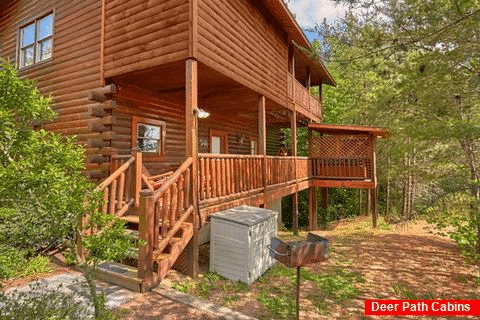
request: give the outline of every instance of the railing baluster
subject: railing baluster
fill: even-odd
[[[219,161],[221,161],[221,176],[222,192],[222,196],[224,196],[227,194],[228,194],[226,190],[226,175],[227,177],[226,168],[226,163],[224,158],[223,158]]]
[[[206,185],[206,174],[207,174],[205,170],[205,160],[204,158],[200,158],[200,186],[199,190],[200,194],[200,200],[204,200],[206,196],[206,189],[205,191]]]
[[[205,171],[206,191],[206,199],[210,199],[211,197],[212,188],[211,183],[211,177],[212,175],[211,170],[210,159],[204,159],[206,160],[205,163],[206,167]]]
[[[221,163],[220,159],[217,158],[215,161],[216,163],[216,172],[215,177],[216,175],[215,183],[217,187],[217,191],[216,196],[218,197],[222,195],[222,182],[221,167]]]
[[[231,189],[231,170],[230,165],[231,159],[225,159],[226,175],[226,194],[228,195],[232,194]]]
[[[243,182],[245,174],[243,169],[243,165],[240,159],[237,159],[238,170],[239,188],[238,192],[243,192],[244,190],[244,182]]]
[[[191,175],[190,173],[190,169],[187,168],[185,172],[185,183],[184,181],[185,189],[184,204],[184,208],[187,209],[190,205],[190,179]]]
[[[177,201],[177,192],[178,192],[176,183],[173,183],[170,188],[171,192],[170,203],[170,214],[169,227],[170,229],[174,226],[176,218],[175,220],[175,218]]]
[[[211,194],[211,198],[215,198],[217,195],[217,187],[215,181],[216,183],[216,163],[215,159],[210,159],[211,169],[211,187],[212,191]]]
[[[122,173],[120,176],[118,189],[117,204],[117,210],[119,210],[123,207],[124,203],[123,196],[124,196],[125,182],[125,173]]]
[[[113,180],[111,185],[110,188],[109,207],[109,213],[113,215],[114,213],[115,215],[115,203],[116,195],[117,183],[117,179],[116,179],[114,180]]]
[[[163,203],[162,213],[161,230],[161,234],[162,238],[165,238],[167,234],[168,220],[169,199],[169,192],[170,191],[166,190],[163,196]]]
[[[184,189],[183,187],[184,179],[182,174],[179,178],[178,182],[177,195],[177,204],[176,217],[178,220],[181,216],[184,210],[183,203],[184,205]]]

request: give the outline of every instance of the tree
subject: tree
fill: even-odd
[[[390,141],[379,146],[379,165],[380,181],[385,187],[381,187],[389,197],[384,203],[409,217],[415,209],[432,208],[432,204],[439,204],[441,199],[450,199],[448,206],[441,207],[448,212],[447,217],[459,217],[454,221],[445,219],[445,215],[436,215],[437,222],[453,224],[456,230],[452,235],[477,255],[480,253],[480,229],[477,149],[480,136],[480,85],[479,38],[480,2],[456,0],[427,1],[413,0],[402,1],[390,0],[380,2],[371,0],[336,0],[350,5],[350,9],[340,23],[335,25],[321,24],[316,29],[325,41],[322,54],[329,62],[329,67],[337,77],[339,89],[325,91],[326,110],[331,110],[341,116],[339,120],[345,123],[372,124],[389,127],[392,133]],[[338,104],[332,107],[328,106],[329,100]]]

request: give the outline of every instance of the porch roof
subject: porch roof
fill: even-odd
[[[365,126],[343,125],[330,124],[316,123],[309,123],[307,128],[314,130],[318,132],[330,134],[349,134],[353,135],[368,134],[372,135],[378,138],[387,137],[389,133],[388,129],[376,127]]]

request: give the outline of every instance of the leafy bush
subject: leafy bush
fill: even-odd
[[[84,147],[75,143],[75,138],[68,138],[43,130],[33,131],[32,125],[39,122],[51,120],[55,115],[50,106],[51,99],[42,96],[33,82],[19,79],[13,66],[4,62],[0,74],[0,243],[17,248],[32,248],[37,251],[59,244],[60,240],[72,235],[76,220],[83,212],[82,199],[92,186],[82,174],[84,167]]]
[[[0,292],[0,320],[15,320],[19,319],[26,320],[48,319],[52,320],[81,319],[92,318],[88,316],[86,306],[82,306],[76,301],[74,296],[68,294],[60,291],[48,290],[37,285],[30,288],[29,292],[9,292],[11,293]]]

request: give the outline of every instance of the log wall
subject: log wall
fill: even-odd
[[[286,84],[288,65],[288,57],[287,36],[276,24],[273,19],[265,9],[261,7],[260,1],[242,0],[233,1],[227,0],[198,0],[198,33],[197,38],[198,60],[212,68],[221,72],[244,85],[262,94],[278,103],[286,106]]]
[[[109,77],[160,65],[170,62],[188,58],[189,40],[189,0],[106,0],[105,51],[105,77]]]
[[[0,57],[9,59],[14,65],[17,61],[17,43],[19,28],[37,17],[48,13],[54,10],[53,58],[30,67],[20,70],[19,75],[23,78],[34,79],[41,93],[47,95],[52,94],[55,110],[59,116],[51,123],[46,124],[45,129],[68,135],[77,135],[79,143],[86,143],[88,139],[94,139],[99,137],[99,133],[92,133],[88,125],[96,119],[88,115],[89,109],[100,105],[86,99],[88,92],[100,86],[100,51],[101,19],[101,0],[68,1],[55,0],[45,1],[16,0],[3,0],[0,6]],[[87,170],[95,169],[98,164],[87,164]],[[88,148],[87,153],[91,154],[99,151],[94,148]]]

